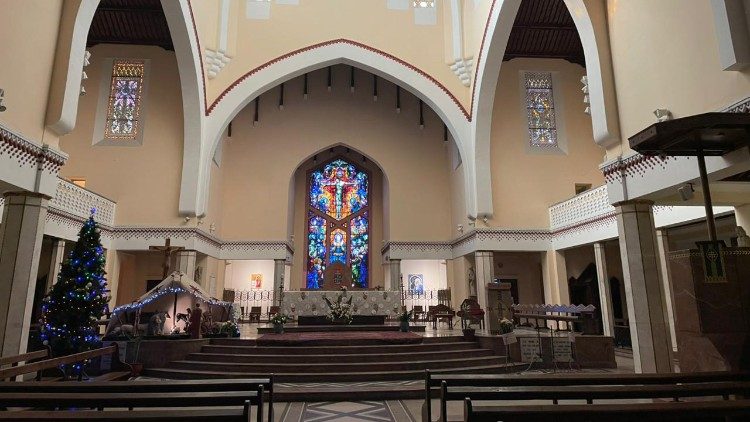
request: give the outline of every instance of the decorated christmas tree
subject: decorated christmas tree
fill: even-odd
[[[44,344],[50,346],[54,355],[59,356],[91,350],[101,346],[98,330],[98,321],[105,312],[109,298],[104,270],[105,264],[104,250],[100,242],[100,234],[94,218],[95,210],[91,209],[91,215],[79,232],[79,238],[74,249],[63,263],[57,281],[42,302],[41,339]]]

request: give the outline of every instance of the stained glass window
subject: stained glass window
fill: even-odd
[[[369,282],[369,222],[368,218],[369,196],[369,175],[352,164],[342,159],[336,159],[312,171],[308,178],[308,222],[307,289],[338,288],[337,284],[350,284],[354,287],[368,288]],[[346,274],[342,279],[341,274]]]
[[[143,61],[129,60],[114,60],[112,74],[105,132],[105,138],[112,139],[135,139],[141,129],[139,123],[145,63]]]
[[[557,134],[552,81],[552,74],[548,72],[524,72],[524,78],[525,86],[527,118],[529,134],[530,144],[535,147],[553,147],[557,146]]]

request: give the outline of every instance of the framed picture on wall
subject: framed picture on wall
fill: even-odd
[[[259,273],[255,273],[250,275],[250,285],[251,289],[261,289],[262,287],[263,275]]]
[[[410,293],[415,294],[424,294],[424,278],[423,274],[408,274],[408,289]]]

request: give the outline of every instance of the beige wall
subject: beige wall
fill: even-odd
[[[415,25],[411,7],[407,11],[389,10],[384,0],[329,0],[327,1],[301,1],[297,6],[271,5],[271,18],[267,20],[253,20],[245,18],[245,2],[234,1],[230,14],[228,53],[233,57],[227,66],[213,79],[207,79],[207,95],[209,104],[226,88],[245,73],[280,56],[305,47],[327,41],[344,38],[365,44],[393,55],[428,73],[449,89],[468,108],[470,90],[461,84],[458,78],[447,65],[444,46],[443,7],[448,7],[444,1],[437,1],[437,25]],[[216,49],[219,0],[191,2],[202,47]]]
[[[395,86],[380,79],[378,101],[374,103],[372,95],[372,75],[357,71],[357,88],[353,94],[349,90],[349,67],[335,67],[334,89],[329,93],[325,87],[325,70],[311,73],[309,77],[310,95],[308,101],[302,98],[302,79],[298,78],[285,84],[285,110],[277,109],[279,89],[274,88],[260,98],[260,123],[253,128],[253,102],[233,120],[233,136],[224,143],[223,175],[224,179],[222,195],[226,204],[222,212],[223,225],[221,237],[228,239],[282,240],[288,237],[289,185],[297,166],[318,152],[341,142],[368,156],[382,169],[387,181],[390,226],[383,238],[393,240],[444,240],[450,237],[450,194],[447,154],[443,141],[443,125],[434,113],[425,105],[426,128],[419,129],[417,99],[402,90],[402,113],[395,113]],[[298,239],[294,247],[299,251],[303,247],[302,239]]]
[[[575,183],[589,183],[597,187],[605,182],[597,165],[603,161],[604,150],[594,144],[590,117],[583,112],[584,107],[580,81],[585,71],[582,67],[562,60],[542,59],[515,59],[503,63],[498,84],[494,107],[491,140],[491,158],[494,217],[489,222],[490,226],[508,228],[549,228],[548,206],[571,197],[575,194]],[[567,154],[552,154],[530,153],[527,146],[529,142],[527,124],[520,81],[522,70],[556,71],[558,84],[553,87],[557,103],[562,103],[562,110],[556,110],[557,119],[564,119]]]
[[[99,45],[90,49],[92,57],[88,72],[89,78],[86,83],[87,94],[80,99],[76,129],[68,135],[61,138],[61,148],[70,154],[70,158],[60,172],[63,177],[81,177],[87,180],[87,188],[117,202],[116,223],[120,225],[139,225],[176,226],[184,223],[178,214],[183,145],[182,137],[183,127],[179,77],[174,53],[156,47]],[[142,146],[93,146],[95,122],[102,78],[110,79],[111,68],[105,64],[107,58],[137,58],[150,60],[146,89],[143,96],[146,109],[144,125],[144,139]]]
[[[587,267],[590,264],[595,264],[594,249],[592,245],[586,245],[578,247],[564,250],[566,265],[566,280],[573,278],[578,278]]]
[[[118,256],[120,263],[120,270],[117,297],[116,302],[117,306],[129,303],[146,293],[147,280],[162,280],[162,273],[163,255],[157,252],[141,251],[131,251],[129,252],[118,252]]]
[[[506,279],[517,279],[518,285],[518,303],[525,304],[544,303],[544,296],[542,280],[541,253],[535,252],[497,252],[494,254],[495,266],[495,278]]]
[[[628,149],[628,138],[656,121],[652,111],[658,108],[667,108],[677,118],[708,111],[716,111],[750,95],[750,80],[748,71],[722,71],[720,63],[712,9],[708,0],[608,0],[608,18],[623,144],[624,149]]]
[[[62,5],[62,0],[0,0],[0,86],[5,92],[5,104],[8,109],[0,114],[0,122],[35,142],[57,144],[57,139],[53,134],[45,130],[45,118]]]

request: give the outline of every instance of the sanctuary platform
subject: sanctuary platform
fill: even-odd
[[[328,331],[306,332],[287,332],[280,334],[264,334],[257,339],[257,345],[262,346],[278,346],[297,347],[320,346],[376,345],[397,344],[419,344],[423,342],[424,337],[415,333],[393,330],[385,331],[380,330],[376,331]]]
[[[398,332],[400,328],[398,325],[338,325],[334,324],[320,325],[291,325],[287,324],[284,328],[285,333],[299,333],[322,332]],[[262,326],[257,328],[258,334],[269,334],[274,333],[274,328],[272,325]],[[409,331],[414,332],[425,333],[425,325],[410,325]]]

